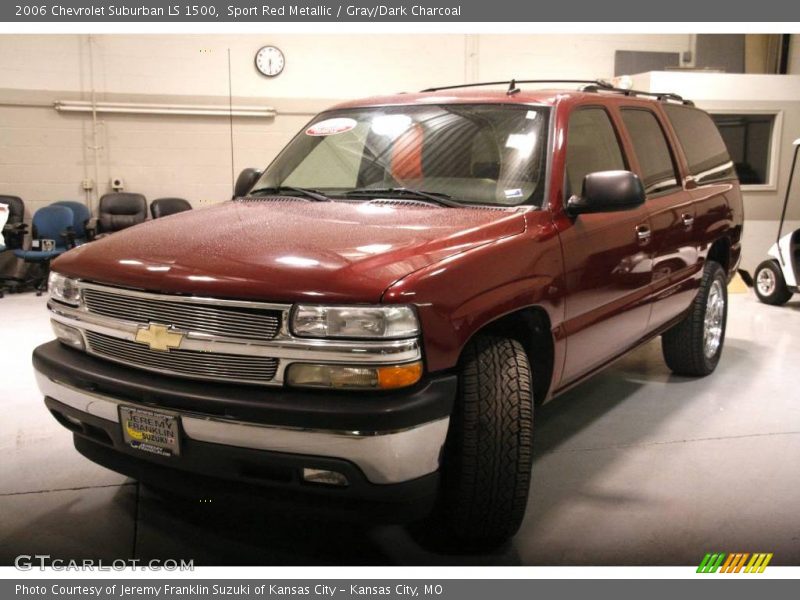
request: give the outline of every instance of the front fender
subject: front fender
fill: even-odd
[[[533,213],[538,215],[524,233],[504,238],[450,257],[411,274],[392,285],[383,296],[384,303],[414,303],[418,307],[423,333],[423,343],[428,371],[435,371],[452,368],[456,365],[463,348],[472,336],[488,324],[505,315],[534,306],[544,308],[555,331],[562,323],[564,311],[563,261],[556,231],[542,213]]]

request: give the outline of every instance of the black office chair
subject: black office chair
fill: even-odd
[[[20,197],[7,195],[0,195],[0,204],[6,205],[9,210],[9,217],[3,229],[3,236],[5,240],[7,249],[13,250],[18,249],[23,247],[25,234],[27,229],[24,223],[24,214],[25,206],[23,201]]]
[[[191,204],[186,199],[175,197],[166,197],[153,200],[150,205],[150,211],[153,218],[156,219],[181,212],[192,210]]]
[[[98,213],[98,217],[91,220],[88,227],[90,237],[97,237],[118,231],[146,221],[147,215],[147,202],[144,195],[136,193],[118,192],[103,195],[100,199]]]
[[[2,233],[5,243],[5,248],[0,253],[0,298],[4,297],[3,293],[6,289],[15,290],[24,284],[26,267],[22,261],[15,257],[12,251],[24,247],[24,242],[27,231],[27,226],[24,222],[25,205],[21,197],[8,195],[0,195],[0,203],[8,207],[9,211],[9,216],[3,228]]]

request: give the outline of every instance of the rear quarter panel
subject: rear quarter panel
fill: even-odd
[[[698,185],[693,180],[690,173],[687,160],[682,146],[667,114],[659,104],[658,110],[661,112],[663,121],[675,152],[684,187],[692,196],[696,211],[694,229],[696,242],[701,256],[705,260],[713,243],[719,239],[726,238],[730,243],[730,258],[728,268],[728,278],[734,277],[741,255],[741,247],[744,219],[743,202],[739,183],[736,179],[720,182]]]

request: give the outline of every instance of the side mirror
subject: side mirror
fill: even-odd
[[[253,187],[263,172],[262,170],[251,168],[247,168],[242,170],[236,180],[234,190],[234,198],[246,196]]]
[[[586,213],[594,213],[618,211],[636,208],[645,202],[645,191],[640,179],[637,175],[629,171],[617,170],[591,173],[584,177],[581,196],[572,196],[567,202],[567,210],[570,214],[575,215]]]

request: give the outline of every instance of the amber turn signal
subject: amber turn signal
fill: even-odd
[[[378,368],[378,387],[381,389],[394,389],[411,386],[419,381],[422,375],[422,364],[418,362],[397,366],[381,367]]]
[[[354,366],[342,365],[295,363],[288,366],[286,380],[289,385],[297,387],[324,387],[338,389],[358,389],[387,390],[396,389],[412,385],[419,381],[422,375],[422,362],[414,362],[409,364],[386,366]]]

